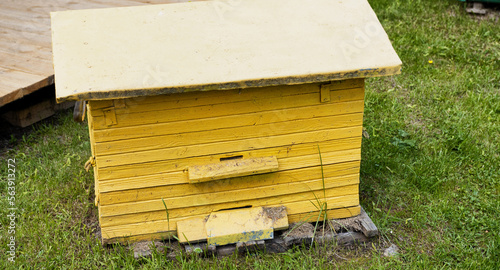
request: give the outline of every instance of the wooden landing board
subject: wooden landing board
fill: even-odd
[[[56,11],[82,9],[131,6],[150,4],[160,4],[185,2],[189,0],[127,0],[123,1],[101,0],[84,0],[78,1],[56,0],[45,1],[37,0],[1,0],[0,6],[0,107],[19,99],[44,87],[54,83],[54,73],[52,65],[52,51],[50,27],[50,12]]]
[[[177,234],[181,243],[190,243],[204,240],[208,240],[209,245],[224,245],[239,242],[243,242],[268,239],[272,239],[275,230],[282,230],[288,228],[288,221],[286,207],[255,207],[251,208],[213,212],[209,216],[201,218],[197,217],[184,220],[177,222]]]
[[[238,158],[204,165],[196,165],[188,167],[188,177],[190,183],[197,183],[224,179],[265,173],[277,171],[279,166],[278,162],[276,157],[262,157],[258,158],[242,159],[242,156],[236,156]]]
[[[401,63],[375,14],[366,0],[335,1],[327,0],[318,0],[311,2],[300,0],[254,0],[250,1],[233,1],[229,4],[216,1],[82,11],[55,12],[51,14],[54,61],[58,101],[83,99],[90,100],[110,99],[195,91],[223,90],[332,81],[350,78],[361,78],[396,74],[400,72]]]

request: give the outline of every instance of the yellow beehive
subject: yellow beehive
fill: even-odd
[[[196,217],[204,217],[214,211],[244,207],[285,206],[289,222],[296,222],[307,217],[317,218],[316,199],[328,202],[328,218],[342,218],[357,215],[360,211],[358,191],[364,96],[364,78],[397,74],[402,66],[384,31],[366,0],[344,1],[319,0],[312,2],[297,0],[257,0],[234,2],[214,1],[52,13],[53,46],[57,101],[86,99],[94,169],[96,198],[103,241],[107,243],[126,240],[160,239],[176,233],[177,222]]]

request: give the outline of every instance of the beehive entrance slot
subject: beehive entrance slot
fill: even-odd
[[[243,157],[243,155],[238,155],[236,156],[235,156],[220,158],[221,163],[223,161],[233,160],[240,159],[244,158]]]
[[[233,210],[244,209],[248,208],[252,208],[252,205],[248,205],[244,206],[231,208],[226,208],[215,210],[213,211],[216,212],[226,211]]]

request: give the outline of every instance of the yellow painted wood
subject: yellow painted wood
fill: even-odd
[[[187,174],[182,170],[168,173],[131,178],[126,178],[117,180],[103,181],[100,182],[100,190],[104,193],[118,191],[126,197],[128,190],[153,187],[181,184],[185,184],[189,183]],[[350,150],[331,152],[322,152],[323,162],[324,165],[334,164],[339,172],[347,173],[346,168],[355,168],[359,169],[360,150],[359,148]],[[303,156],[292,156],[288,158],[279,159],[281,171],[300,169],[306,167],[316,166],[319,162],[319,154],[314,153],[309,155],[308,156],[306,151]],[[135,196],[138,194],[130,193],[130,196]],[[259,179],[263,179],[263,175],[256,178]],[[245,178],[249,180],[254,178]]]
[[[283,85],[268,87],[262,87],[221,91],[191,92],[180,94],[170,94],[151,96],[145,96],[123,99],[124,107],[130,109],[129,113],[134,113],[163,110],[166,108],[171,109],[176,109],[200,106],[249,101],[262,99],[302,95],[306,94],[317,93],[322,84],[301,84],[297,85]],[[355,89],[364,88],[364,79],[352,79],[340,81],[336,84],[328,83],[328,89],[338,94],[343,96],[347,95],[347,89]],[[95,110],[91,115],[96,116],[103,116],[102,109],[110,107],[116,107],[113,100],[92,100]]]
[[[116,236],[116,231],[108,231],[104,230],[102,240],[103,244],[120,243],[125,244],[129,242],[143,241],[156,240],[168,239],[175,235],[176,235],[176,231],[159,231],[152,233],[141,233],[139,230],[135,235],[127,234],[124,236]],[[356,206],[352,207],[337,209],[333,209],[328,211],[328,217],[337,219],[355,216],[360,213],[360,206]],[[308,217],[313,216],[319,214],[312,212],[301,214],[289,215],[289,222],[291,223],[303,221],[304,217]]]
[[[331,100],[331,96],[330,92],[331,90],[326,87],[323,87],[323,84],[320,89],[320,101],[323,103],[332,101]]]
[[[188,184],[187,176],[183,173],[183,177],[186,184],[166,185],[166,184],[149,188],[131,189],[111,191],[105,190],[106,186],[102,187],[100,192],[104,194],[101,199],[101,204],[104,205],[135,201],[151,200],[160,198],[166,194],[170,197],[172,197],[209,192],[223,191],[235,189],[256,187],[257,186],[270,186],[281,183],[296,182],[319,178],[321,177],[321,171],[318,166],[308,167],[307,163],[304,164],[302,159],[293,157],[291,162],[295,161],[301,162],[292,169],[269,174],[232,178],[219,181],[216,183],[206,183]],[[324,164],[323,169],[325,177],[330,177],[351,174],[359,172],[358,161],[360,158],[359,150],[352,150],[353,154],[346,157],[335,155],[337,153],[326,153],[329,155],[323,158]],[[313,162],[318,160],[318,156],[312,156]],[[334,162],[337,160],[341,162]]]
[[[325,152],[331,152],[359,148],[361,145],[361,136],[333,140],[329,140],[306,143],[297,143],[289,145],[257,149],[250,151],[238,151],[221,154],[217,154],[176,159],[175,161],[170,160],[135,164],[130,164],[119,166],[103,168],[99,168],[99,178],[103,185],[110,183],[110,185],[120,185],[119,182],[123,180],[125,183],[129,180],[137,184],[144,177],[144,184],[153,186],[160,185],[163,183],[168,184],[185,183],[185,178],[181,175],[177,175],[170,174],[176,171],[183,170],[191,165],[198,165],[205,164],[217,161],[222,157],[241,155],[244,157],[277,156],[278,158],[291,157],[297,157],[301,155],[313,155],[318,153],[318,147]],[[149,170],[143,170],[146,166]]]
[[[96,162],[100,168],[130,164],[142,163],[165,160],[207,155],[214,153],[231,153],[241,151],[246,151],[270,147],[292,145],[298,143],[305,143],[316,142],[353,137],[357,137],[361,135],[362,130],[361,126],[343,128],[329,129],[291,134],[247,139],[187,146],[183,146],[161,149],[129,153],[104,156],[96,156]]]
[[[188,167],[188,175],[189,183],[193,184],[197,183],[246,176],[267,173],[277,171],[279,165],[276,157],[262,157],[260,158],[240,159],[223,161],[205,165],[197,165]]]
[[[183,220],[178,221],[176,224],[176,229],[177,229],[176,233],[179,239],[179,242],[184,243],[194,243],[203,240],[207,239],[207,232],[205,228],[206,223],[209,216],[202,216],[200,217],[195,217]]]
[[[239,242],[247,242],[251,241],[272,239],[274,235],[273,221],[271,217],[267,216],[266,213],[262,207],[254,208],[219,212],[211,213],[205,225],[207,237],[207,244],[217,246],[231,244]],[[286,211],[282,218],[287,219]]]
[[[168,122],[207,118],[250,113],[293,108],[300,107],[313,106],[318,104],[318,90],[316,87],[314,92],[305,94],[280,97],[260,98],[260,99],[237,102],[206,105],[183,108],[176,108],[170,109],[162,104],[157,104],[157,110],[134,113],[135,107],[143,107],[139,105],[115,110],[117,122],[113,127],[123,127]],[[364,96],[364,92],[362,88],[357,89],[337,90],[335,94],[341,96],[343,102],[349,101],[362,100]],[[95,116],[95,129],[105,129],[109,127],[104,116]]]
[[[188,206],[198,206],[231,202],[241,200],[247,200],[261,198],[264,205],[268,197],[290,194],[323,189],[323,184],[322,179],[316,179],[300,182],[279,184],[269,187],[258,187],[226,191],[224,192],[216,192],[163,198],[168,209],[182,208]],[[111,216],[160,210],[165,208],[161,198],[143,201],[138,201],[107,205],[100,205],[99,211],[101,216]],[[329,189],[334,188],[338,191],[337,196],[344,195],[348,192],[352,191],[352,188],[357,188],[357,183],[354,187],[346,185],[358,182],[359,174],[325,178],[325,188]],[[101,200],[104,200],[104,196],[102,196]]]
[[[173,219],[187,217],[192,217],[226,209],[254,206],[270,206],[283,205],[288,206],[289,211],[302,211],[299,209],[294,209],[295,203],[304,201],[313,202],[318,198],[323,198],[324,194],[327,198],[335,198],[335,204],[331,203],[329,207],[342,207],[359,204],[358,188],[354,185],[359,183],[359,181],[350,183],[350,189],[345,191],[346,195],[338,196],[338,190],[333,188],[325,190],[325,193],[321,190],[313,192],[309,190],[300,193],[280,195],[280,196],[269,197],[264,200],[257,198],[258,199],[243,200],[209,205],[180,208],[169,210],[169,217]],[[165,220],[166,216],[165,209],[160,209],[162,210],[112,216],[103,216],[100,223],[101,227],[110,227],[120,225],[133,224],[133,223],[150,221]]]
[[[101,231],[104,239],[114,238],[134,235],[176,231],[177,229],[177,222],[188,219],[190,218],[182,218],[178,219],[170,219],[170,223],[166,220],[153,221],[108,227],[103,227]],[[318,208],[309,201],[305,201],[301,202],[298,202],[292,207],[287,206],[288,218],[288,222],[291,223],[302,221],[316,221],[319,214]],[[359,205],[351,205],[349,206],[340,206],[336,208],[333,208],[327,211],[327,216],[329,219],[336,218],[344,218],[359,214]],[[336,197],[338,200],[338,196],[333,198],[327,198],[326,203],[329,204],[335,205]],[[297,213],[290,213],[288,209],[302,209]],[[199,217],[206,217],[206,215],[202,215]],[[171,231],[167,231],[169,226]],[[319,220],[322,221],[322,215]]]
[[[396,74],[400,72],[401,63],[375,14],[366,0],[351,0],[349,5],[339,1],[317,0],[314,5],[298,0],[256,0],[241,2],[229,12],[222,12],[212,1],[166,5],[153,5],[130,8],[68,11],[51,13],[54,67],[56,74],[57,101],[76,99],[106,99],[180,92],[244,88],[259,86],[321,82],[350,78],[370,77]],[[128,40],[140,40],[140,42],[123,42]],[[143,44],[148,44],[148,50],[144,49]]]
[[[116,125],[117,123],[116,115],[115,113],[115,109],[113,108],[103,109],[104,118],[106,125],[106,126],[110,127],[108,126]]]
[[[214,129],[205,131],[184,133],[133,139],[99,143],[95,146],[98,153],[102,156],[122,153],[135,152],[176,147],[237,140],[267,136],[273,136],[287,134],[291,134],[328,129],[361,126],[363,119],[362,113],[306,119],[258,125],[221,129]]]
[[[106,142],[119,141],[129,139],[150,137],[174,134],[212,130],[237,127],[256,125],[305,119],[311,119],[316,117],[320,117],[361,113],[363,112],[363,100],[326,104],[319,106],[313,106],[252,113],[209,118],[180,121],[154,124],[149,124],[127,127],[95,130],[95,138],[97,143]]]
[[[182,95],[176,94],[171,94],[148,96],[143,96],[123,99],[126,107],[130,107],[142,105],[136,109],[142,111],[151,111],[149,104],[161,103],[170,108],[183,108],[197,106],[223,103],[261,99],[264,97],[279,97],[295,95],[306,93],[316,92],[322,84],[301,84],[295,85],[264,87],[218,91],[192,92],[183,93]],[[331,91],[338,90],[343,90],[357,88],[364,88],[364,79],[348,79],[346,80],[338,80],[328,84]],[[94,116],[102,116],[102,110],[97,110],[109,107],[114,105],[112,100],[91,100],[94,104]]]
[[[196,217],[186,220],[179,221],[177,224],[177,234],[181,243],[191,243],[204,240],[207,240],[209,245],[222,245],[259,240],[272,239],[274,230],[284,229],[288,228],[288,221],[286,207],[276,207],[264,209],[263,207],[255,207],[251,208],[213,212],[205,218]],[[273,212],[273,216],[268,215]],[[279,224],[277,228],[276,224]]]

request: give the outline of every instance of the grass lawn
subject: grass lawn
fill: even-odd
[[[0,215],[0,269],[83,269],[106,268],[146,269],[169,268],[199,269],[212,268],[231,269],[242,268],[265,269],[352,269],[363,268],[388,269],[500,269],[500,16],[477,17],[465,13],[463,4],[454,0],[369,0],[403,62],[403,72],[399,76],[369,79],[367,85],[364,125],[369,136],[363,140],[361,175],[361,203],[381,231],[381,237],[365,246],[350,249],[333,246],[293,249],[283,254],[264,254],[216,259],[188,258],[182,255],[172,262],[156,252],[151,259],[135,260],[132,253],[121,246],[102,247],[93,232],[97,227],[96,210],[93,204],[93,176],[82,168],[90,153],[87,123],[73,123],[71,111],[67,111],[7,139],[6,146],[1,150]],[[15,215],[15,235],[16,251],[15,262],[9,262],[9,224],[12,211]],[[392,244],[400,247],[400,255],[392,258],[382,257],[383,250]],[[15,196],[8,194],[9,166],[15,169]],[[10,210],[9,197],[15,197],[15,211]]]

